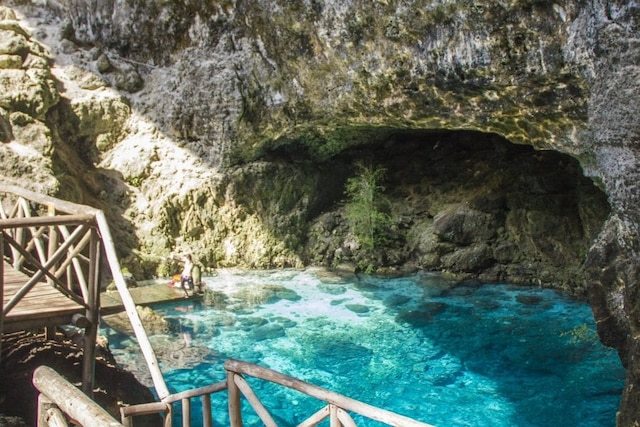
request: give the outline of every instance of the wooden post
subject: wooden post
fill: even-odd
[[[73,256],[71,259],[71,263],[73,264],[73,271],[75,271],[75,275],[82,294],[84,298],[88,299],[88,292],[87,288],[90,286],[91,278],[85,279],[80,262],[77,256]],[[66,226],[59,226],[60,232],[63,238],[67,239],[71,236]],[[78,251],[82,249],[84,245],[85,239],[84,237],[79,244],[71,249],[75,249],[69,253],[72,254],[79,253]],[[69,277],[68,282],[69,290],[72,290],[71,276],[69,269]]]
[[[133,427],[133,421],[132,416],[125,415],[124,411],[122,410],[125,408],[121,407],[120,409],[121,413],[121,425],[122,423],[124,427]]]
[[[35,387],[40,393],[45,395],[64,413],[77,424],[83,426],[108,427],[121,427],[122,425],[113,418],[108,412],[93,401],[51,368],[44,366],[40,366],[34,371],[33,378],[33,383]]]
[[[191,402],[189,398],[185,398],[181,400],[182,404],[182,426],[185,427],[190,427],[191,413]]]
[[[66,419],[58,407],[52,407],[47,410],[46,415],[47,425],[50,427],[68,427],[69,425]]]
[[[51,408],[56,406],[44,394],[40,393],[37,399],[37,414],[36,427],[48,427],[47,416],[47,411]]]
[[[345,427],[357,427],[352,417],[345,411],[338,407],[337,412],[337,416],[340,423]]]
[[[166,427],[171,427],[171,421],[172,405],[164,402],[150,402],[152,403],[147,403],[129,406],[124,406],[120,408],[121,422],[126,427],[131,427],[135,424],[133,418],[137,416],[141,416],[153,414],[162,414],[163,420],[163,425]]]
[[[169,404],[168,406],[167,404],[167,410],[164,416],[163,423],[163,427],[172,427],[173,406],[174,405]]]
[[[49,326],[45,326],[45,338],[48,342],[49,341],[55,340],[56,332],[56,326],[51,325]]]
[[[90,280],[88,292],[88,301],[89,309],[86,310],[86,316],[89,321],[89,325],[85,328],[83,358],[83,368],[82,389],[86,395],[93,398],[93,391],[95,371],[95,364],[96,342],[99,319],[99,284],[97,272],[99,259],[99,242],[97,232],[93,227],[90,232],[91,233],[90,252],[89,258],[90,262],[89,269],[89,276]]]
[[[342,426],[338,418],[337,411],[338,408],[334,405],[332,403],[329,407],[330,411],[330,427],[340,427]]]
[[[108,224],[103,212],[99,210],[95,213],[95,218],[102,238],[105,255],[113,276],[114,281],[139,344],[146,361],[157,393],[161,400],[170,395],[159,367],[155,354],[147,336],[139,316],[134,302],[129,292],[119,264],[113,241]]]
[[[20,247],[24,246],[24,230],[22,226],[18,226],[15,230],[15,239]],[[15,270],[20,270],[23,262],[23,257],[19,253],[15,253],[14,259],[13,266]],[[18,218],[24,218],[25,214],[20,208],[18,208],[17,215]],[[20,197],[16,203],[20,206]]]
[[[240,391],[238,387],[235,382],[235,372],[227,371],[228,404],[229,418],[231,427],[243,427],[242,419],[240,401]]]
[[[212,417],[211,396],[208,394],[201,395],[202,407],[203,427],[213,427]]]
[[[49,225],[48,248],[48,259],[52,257],[56,250],[58,245],[58,236],[57,229],[55,225]],[[50,203],[48,206],[48,216],[55,216],[56,212],[54,205]],[[49,270],[51,274],[54,274],[57,268],[54,263]],[[47,278],[47,283],[51,286],[53,286],[53,281],[51,278]]]
[[[257,396],[243,377],[237,374],[234,379],[235,383],[244,396],[261,420],[265,427],[277,427],[277,425],[267,410]]]

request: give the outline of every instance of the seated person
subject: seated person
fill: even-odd
[[[181,285],[184,291],[186,297],[188,297],[188,290],[193,288],[193,280],[192,276],[193,264],[190,255],[186,255],[183,260],[184,262],[184,266],[183,270],[181,274]]]

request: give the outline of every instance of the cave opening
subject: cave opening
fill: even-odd
[[[349,229],[344,220],[344,182],[357,173],[356,164],[364,163],[385,171],[382,185],[392,221],[383,245],[376,250],[376,263],[385,271],[419,269],[449,272],[461,279],[478,279],[484,282],[507,281],[520,284],[532,284],[559,288],[577,296],[585,295],[585,278],[581,266],[593,239],[597,236],[610,210],[605,194],[584,174],[577,160],[565,154],[553,151],[537,151],[530,146],[513,144],[499,135],[470,131],[399,131],[380,142],[354,147],[335,157],[320,180],[317,214],[310,227],[305,251],[308,263],[334,266],[344,262],[354,261],[358,256],[349,237]]]

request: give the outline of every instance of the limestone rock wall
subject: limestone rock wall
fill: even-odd
[[[512,142],[572,155],[606,194],[611,212],[587,253],[584,275],[603,341],[618,348],[630,372],[618,422],[622,425],[637,423],[640,380],[640,297],[637,283],[640,250],[638,168],[640,96],[638,26],[640,10],[634,1],[613,0],[540,2],[531,0],[457,1],[274,0],[138,1],[59,0],[46,2],[46,7],[16,1],[17,18],[2,8],[0,55],[0,152],[3,176],[61,196],[102,207],[108,212],[127,263],[145,273],[171,270],[167,257],[174,251],[194,251],[207,265],[300,265],[310,221],[338,208],[351,166],[340,159],[344,152],[373,145],[397,143],[396,133],[418,129],[463,130],[498,134]],[[460,255],[460,263],[487,252]],[[444,221],[439,239],[448,239]]]

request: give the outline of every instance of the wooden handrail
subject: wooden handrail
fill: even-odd
[[[146,361],[158,396],[162,399],[166,397],[170,394],[167,387],[159,367],[156,356],[147,336],[137,311],[135,303],[128,290],[127,285],[121,270],[113,241],[105,215],[101,210],[97,210],[95,216],[97,226],[102,239],[105,256],[112,273],[113,279],[134,331],[137,339]]]
[[[169,395],[169,393],[156,358],[129,292],[120,267],[108,224],[103,212],[98,209],[57,199],[49,196],[33,192],[20,187],[0,182],[0,193],[8,193],[17,196],[18,200],[8,214],[0,206],[0,230],[16,229],[14,241],[19,245],[23,244],[23,230],[31,231],[32,239],[42,237],[33,232],[39,227],[51,227],[69,225],[87,226],[97,231],[102,243],[102,251],[94,252],[95,257],[99,258],[99,253],[103,252],[124,306],[148,366],[156,391],[161,399]],[[77,276],[83,275],[78,259],[82,258],[80,251],[84,249],[84,240],[75,247],[70,249],[70,240],[75,238],[76,230],[67,237],[62,231],[66,241],[58,247],[57,240],[57,233],[50,233],[47,262],[35,264],[31,256],[30,261],[38,266],[38,270],[30,280],[0,312],[0,328],[4,317],[37,281],[46,277],[50,284],[59,284],[56,278],[66,272],[70,273],[69,265],[72,264]],[[32,207],[22,199],[28,200],[47,208],[41,210],[45,216],[30,216]],[[84,277],[78,281],[85,301],[92,292]],[[89,266],[94,281],[99,276],[97,261],[92,259]],[[16,260],[15,267],[23,260],[17,258],[21,255],[26,258],[24,251],[17,250],[12,246],[12,251]],[[61,265],[56,265],[63,256],[63,252],[68,250],[68,255]],[[97,292],[93,292],[92,298],[98,298]],[[92,306],[96,301],[92,301],[87,305]],[[38,247],[39,255],[42,250]],[[7,235],[7,242],[11,237]]]
[[[326,405],[297,426],[298,427],[314,427],[326,418],[330,416],[330,405]]]
[[[122,424],[116,420],[100,406],[88,397],[77,388],[52,369],[46,366],[40,366],[34,371],[33,378],[33,383],[37,390],[64,412],[69,418],[82,426],[90,427],[122,427]]]
[[[336,414],[337,418],[342,425],[344,427],[356,427],[356,425],[354,421],[350,415],[347,412],[340,408],[336,408]]]
[[[164,424],[168,427],[172,425],[171,421],[172,403],[181,402],[182,406],[183,425],[190,425],[191,405],[190,399],[200,397],[202,400],[202,405],[203,427],[209,427],[213,426],[211,414],[211,402],[210,395],[224,390],[228,387],[226,381],[222,381],[202,387],[192,389],[172,394],[164,398],[161,402],[157,402],[134,405],[121,408],[122,423],[126,426],[132,425],[131,418],[137,416],[153,414],[162,414],[165,418]]]
[[[192,389],[170,395],[161,400],[166,403],[171,403],[179,401],[190,398],[199,397],[206,394],[212,394],[226,389],[227,385],[226,381],[222,381],[206,386]]]
[[[132,418],[138,416],[152,415],[156,414],[159,415],[161,414],[163,418],[163,427],[172,427],[172,408],[170,404],[163,402],[152,402],[149,403],[120,407],[121,415],[121,422],[126,427],[132,427],[134,424]]]
[[[323,388],[280,373],[276,371],[253,364],[232,359],[226,361],[224,366],[228,373],[243,374],[282,385],[328,403],[344,410],[354,412],[374,420],[379,421],[392,426],[405,427],[432,427],[431,425],[412,419],[402,415],[367,404]]]
[[[277,427],[277,425],[268,411],[259,399],[255,394],[249,385],[241,375],[237,374],[234,377],[234,382],[250,404],[263,423],[267,427]]]
[[[19,218],[0,219],[0,229],[17,228],[37,226],[66,225],[73,225],[86,224],[92,222],[94,218],[93,216],[85,214],[78,215],[63,215],[50,217],[46,216]]]
[[[7,314],[19,301],[42,277],[50,274],[48,269],[63,256],[66,251],[75,241],[78,236],[86,231],[89,228],[84,226],[75,230],[70,239],[64,242],[47,262],[45,265],[41,266],[30,279],[14,296],[4,307],[3,314],[5,317]]]
[[[13,194],[35,202],[45,206],[53,206],[57,212],[68,214],[90,215],[92,216],[97,213],[98,209],[88,206],[61,200],[53,197],[38,193],[13,185],[4,183],[0,183],[0,192]]]
[[[60,247],[49,255],[49,260],[43,265],[24,249],[19,246],[19,244],[8,235],[5,238],[12,248],[22,255],[23,258],[28,261],[37,269],[36,273],[37,277],[32,277],[29,283],[29,286],[35,285],[42,275],[47,277],[51,285],[55,287],[67,296],[79,304],[86,307],[91,302],[83,295],[83,300],[69,290],[58,280],[64,271],[63,266],[67,266],[66,261],[62,266],[52,273],[46,266],[48,265],[52,268],[51,262],[57,257],[58,251],[61,258],[65,251],[60,251]],[[70,248],[73,245],[75,238],[70,235],[68,240]],[[72,260],[67,253],[67,260]],[[86,235],[90,237],[90,232]],[[54,261],[54,266],[58,261]],[[27,284],[23,287],[26,288]]]

